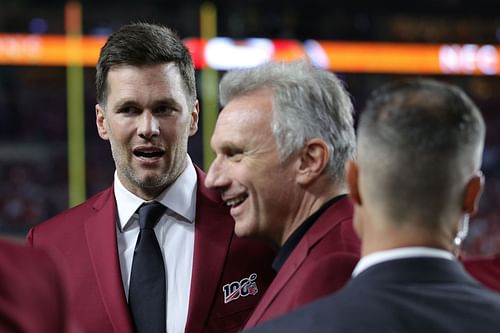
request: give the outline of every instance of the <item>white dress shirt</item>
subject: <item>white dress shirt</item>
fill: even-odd
[[[375,252],[361,258],[353,271],[352,276],[354,277],[363,271],[372,266],[386,261],[398,259],[417,257],[428,257],[441,258],[445,259],[454,260],[455,256],[451,253],[447,251],[434,248],[424,247],[404,247],[388,250]]]
[[[192,272],[194,247],[196,195],[197,176],[193,164],[188,156],[187,166],[175,182],[154,199],[168,208],[154,229],[163,255],[166,275],[167,304],[166,323],[167,332],[171,333],[184,332],[187,319]],[[138,215],[136,211],[145,201],[130,192],[123,186],[115,171],[114,182],[114,190],[117,206],[117,235],[118,251],[123,285],[128,300],[129,285],[134,251],[140,229],[138,223]]]

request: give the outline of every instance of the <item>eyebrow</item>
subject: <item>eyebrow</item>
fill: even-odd
[[[239,142],[230,141],[228,141],[232,139],[225,139],[224,141],[220,142],[220,143],[217,148],[221,153],[225,153],[237,150],[244,150],[244,145]]]
[[[182,106],[173,98],[161,98],[163,99],[155,100],[153,104],[154,105],[168,105],[180,108]],[[115,103],[115,109],[119,109],[126,106],[140,104],[134,100],[126,97],[119,100]]]

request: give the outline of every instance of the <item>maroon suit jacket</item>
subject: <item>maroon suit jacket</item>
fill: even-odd
[[[343,198],[327,209],[309,229],[286,260],[247,323],[244,328],[249,328],[258,324],[289,312],[303,305],[335,291],[341,287],[350,279],[352,271],[359,259],[360,243],[352,227],[353,208],[348,198]]]
[[[69,322],[68,296],[65,288],[63,275],[51,257],[43,251],[38,249],[33,249],[1,240],[0,245],[0,332],[4,333],[11,332],[34,333],[65,333],[74,329]]]
[[[471,275],[487,287],[496,291],[500,293],[500,253],[495,256],[489,257],[476,257],[466,258],[462,260],[465,268]]]
[[[239,239],[234,235],[234,223],[218,193],[211,191],[204,187],[204,173],[197,169],[198,181],[195,229],[195,243],[189,309],[185,333],[208,332],[235,332],[241,328],[274,276],[271,265],[274,254],[267,246],[255,241]],[[28,235],[28,241],[33,246],[48,247],[60,252],[70,266],[72,301],[80,324],[84,330],[94,333],[104,332],[129,333],[134,331],[123,287],[117,250],[116,227],[116,207],[113,188],[111,187],[81,204],[33,228]],[[236,283],[243,288],[237,288],[232,301],[225,303],[224,286]],[[250,284],[243,278],[249,278],[253,273],[257,274],[255,284]]]

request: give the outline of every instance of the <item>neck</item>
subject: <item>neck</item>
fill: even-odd
[[[362,240],[362,244],[361,251],[363,256],[376,252],[403,247],[429,247],[453,252],[453,238],[450,233],[440,230],[430,230],[423,228],[415,227],[416,223],[410,224],[395,225],[393,224],[385,223],[375,228],[370,228],[370,230],[365,230]]]

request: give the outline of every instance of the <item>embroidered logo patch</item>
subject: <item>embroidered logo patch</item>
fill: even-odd
[[[223,286],[224,299],[224,303],[226,304],[232,301],[236,300],[241,297],[246,297],[250,295],[256,295],[258,292],[258,288],[256,283],[257,275],[256,273],[252,273],[248,278],[243,278],[242,280],[238,281],[231,282]]]

